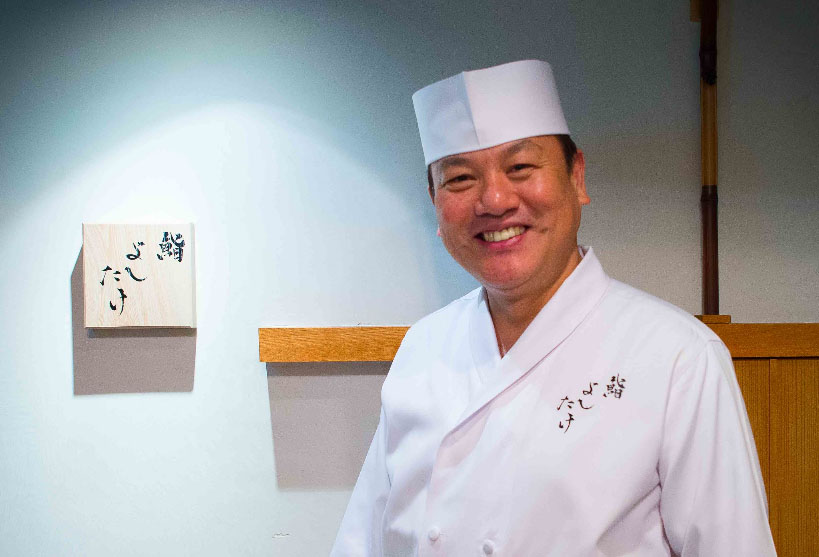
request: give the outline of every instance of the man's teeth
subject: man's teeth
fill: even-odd
[[[503,241],[521,234],[524,232],[524,227],[518,226],[514,226],[498,231],[486,232],[482,233],[483,240],[489,242],[496,242]]]

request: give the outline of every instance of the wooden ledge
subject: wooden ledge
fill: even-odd
[[[350,361],[392,361],[408,328],[404,326],[396,327],[341,327],[319,328],[259,328],[259,353],[261,362],[312,362],[333,361],[337,362]]]
[[[259,356],[261,362],[303,362],[392,361],[408,328],[404,326],[389,327],[259,328]],[[754,323],[750,324],[734,323],[708,323],[709,327],[724,341],[734,358],[774,358],[819,357],[819,323]]]
[[[733,358],[778,358],[819,357],[819,323],[743,323],[723,324],[715,323],[708,325],[723,341],[729,349]]]
[[[731,315],[711,314],[705,314],[703,315],[693,315],[699,320],[706,324],[727,324],[731,323]]]

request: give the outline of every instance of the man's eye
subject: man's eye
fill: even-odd
[[[451,178],[449,178],[443,183],[446,185],[455,186],[462,185],[472,179],[470,175],[464,174],[460,174],[462,175],[457,175]]]
[[[512,166],[510,169],[511,172],[520,172],[532,168],[532,165],[527,163],[520,163]]]

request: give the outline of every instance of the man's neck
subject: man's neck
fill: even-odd
[[[506,291],[486,287],[488,306],[495,330],[499,350],[502,357],[513,346],[541,310],[554,295],[566,279],[574,270],[582,259],[579,251],[575,251],[570,257],[563,271],[555,280],[549,281],[545,287],[541,287],[532,292],[528,292],[524,290]]]

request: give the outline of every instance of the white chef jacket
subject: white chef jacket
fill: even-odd
[[[680,309],[608,277],[590,249],[581,262],[505,356],[500,357],[484,291],[480,288],[419,321],[406,335],[383,386],[380,421],[330,555],[337,557],[382,556],[652,556],[775,556],[767,515],[767,503],[753,438],[728,350],[710,329]]]

